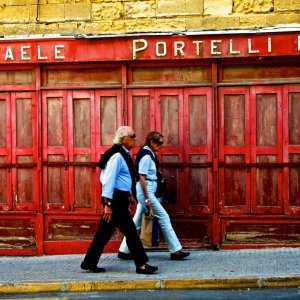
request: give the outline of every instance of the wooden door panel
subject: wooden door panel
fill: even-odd
[[[204,167],[199,167],[199,164],[207,165],[207,155],[190,154],[190,163],[195,165],[194,167],[190,167],[188,171],[188,187],[187,185],[189,203],[187,200],[187,203],[190,211],[201,212],[208,210],[210,208],[209,205],[209,196],[212,194],[209,194],[209,182],[208,169]],[[198,167],[195,166],[198,165]]]
[[[227,146],[244,146],[246,141],[245,130],[245,115],[246,113],[245,110],[246,101],[244,93],[239,95],[224,95],[224,119],[221,121],[224,121],[224,144]]]
[[[168,96],[162,95],[160,99],[161,109],[161,131],[164,132],[164,139],[167,146],[179,146],[179,130],[178,126],[179,120],[179,112],[178,114],[179,108],[178,97],[176,96]]]
[[[219,185],[220,209],[222,213],[246,213],[250,211],[250,174],[246,166],[250,161],[250,135],[249,92],[248,88],[240,87],[242,88],[221,88],[219,91],[219,143]]]
[[[92,161],[97,162],[100,158],[103,153],[112,146],[115,133],[119,126],[124,125],[124,119],[122,113],[124,113],[124,108],[122,102],[122,91],[118,89],[111,89],[107,90],[95,90],[95,110],[94,123],[95,121],[94,129],[95,135],[94,152],[94,156],[91,157]],[[100,199],[99,198],[101,194],[100,177],[100,169],[97,167],[93,167],[91,175],[93,179],[92,184],[92,197],[93,201],[92,204],[93,210],[99,212],[101,209]]]
[[[221,88],[219,92],[220,136],[220,147],[219,151],[220,169],[220,189],[221,211],[225,213],[241,212],[268,213],[277,213],[282,212],[282,174],[279,163],[282,163],[282,96],[280,87],[251,87],[250,89],[246,88]]]
[[[91,115],[90,102],[90,98],[78,98],[75,102],[73,97],[73,148],[91,148]],[[84,97],[91,97],[88,95]]]
[[[128,91],[128,110],[129,124],[133,126],[137,135],[137,139],[136,148],[131,151],[135,154],[139,147],[143,145],[147,134],[152,130],[156,130],[162,132],[164,139],[164,147],[159,155],[164,175],[168,178],[169,202],[166,206],[169,212],[173,212],[182,213],[186,212],[193,213],[208,213],[212,211],[212,126],[212,100],[211,89],[202,88],[192,89],[136,89]],[[184,185],[179,183],[184,181]]]
[[[299,119],[300,111],[300,85],[284,85],[283,108],[283,118],[286,122],[283,122],[283,135],[284,151],[283,155],[284,165],[283,171],[284,201],[285,212],[294,214],[296,213],[300,213],[300,117]]]
[[[210,88],[192,88],[184,90],[184,148],[185,161],[188,165],[188,168],[185,168],[185,186],[186,190],[185,195],[185,210],[192,214],[206,213],[212,213],[213,209],[212,175],[212,132],[213,128],[212,119],[212,92]]]
[[[167,203],[166,204],[169,208],[167,209],[171,212],[177,211],[178,212],[183,212],[182,208],[182,204],[180,201],[180,194],[182,191],[182,187],[180,183],[183,179],[181,171],[182,170],[175,166],[178,165],[180,160],[179,155],[174,154],[168,155],[169,154],[165,154],[161,156],[161,164],[166,166],[163,167],[163,173],[166,178],[167,178],[168,184],[168,194],[169,198]],[[172,167],[166,167],[169,165],[174,165],[173,169]]]
[[[256,207],[274,207],[278,206],[279,193],[278,188],[278,169],[269,167],[257,167],[256,170]],[[267,164],[272,163],[277,163],[277,155],[257,155],[257,163],[263,163]]]
[[[209,107],[208,98],[206,94],[202,95],[200,90],[198,95],[192,94],[193,90],[189,91],[190,90],[184,90],[187,94],[185,98],[188,102],[188,109],[189,146],[206,146],[208,142],[208,133],[209,127],[208,129],[207,123],[209,118],[208,115],[208,111],[207,111]]]
[[[69,172],[69,196],[70,206],[72,210],[93,209],[93,199],[92,195],[94,195],[95,167],[93,167],[92,162],[96,160],[95,153],[95,112],[94,91],[68,91],[68,132]]]
[[[289,145],[295,145],[299,146],[300,144],[300,120],[299,116],[300,110],[300,91],[298,92],[294,91],[296,92],[289,92],[288,97],[285,99],[288,100],[288,129]]]
[[[242,209],[243,207],[245,212],[247,211],[249,198],[247,194],[247,186],[249,190],[249,186],[247,182],[248,177],[246,168],[228,167],[221,171],[224,179],[224,185],[221,189],[224,191],[223,196],[223,202],[224,208],[228,208],[227,209],[236,207]],[[241,165],[245,164],[245,155],[225,155],[225,164],[228,165],[241,164]]]
[[[37,165],[38,159],[38,151],[37,128],[38,124],[37,111],[37,98],[35,93],[27,92],[22,93],[11,93],[12,109],[12,164],[16,166],[12,168],[13,192],[13,199],[14,209],[19,210],[38,210],[39,185]]]
[[[12,187],[11,168],[8,167],[11,163],[11,101],[11,97],[10,93],[0,93],[0,210],[7,211],[12,210]]]
[[[47,136],[44,137],[47,141],[47,147],[61,147],[65,145],[65,138],[64,131],[66,123],[65,122],[64,117],[65,104],[63,94],[59,95],[55,95],[51,96],[49,94],[45,100],[45,116],[47,121],[46,126],[47,132]]]
[[[68,183],[68,153],[67,106],[67,91],[44,91],[42,97],[42,143],[43,147],[42,152],[43,176],[43,208],[47,210],[69,210]]]
[[[122,107],[121,90],[104,90],[102,91],[96,91],[95,94],[95,131],[96,147],[97,157],[96,155],[97,162],[100,157],[100,154],[104,154],[105,150],[112,146],[114,136],[116,131],[119,126],[123,125],[122,120]]]
[[[84,166],[85,165],[79,166],[74,165],[74,170],[74,208],[92,208],[92,194],[94,185],[92,184],[94,179],[93,172],[90,165]],[[89,164],[91,161],[91,155],[85,155],[78,155],[74,156],[74,162],[76,163]]]
[[[164,137],[164,146],[159,155],[161,163],[163,167],[163,174],[167,177],[170,195],[167,207],[170,212],[182,213],[185,211],[184,204],[184,186],[179,184],[184,181],[184,169],[180,166],[184,161],[183,117],[183,99],[184,97],[182,89],[155,89],[155,110],[156,114],[155,118],[156,124],[156,130],[162,133]]]
[[[294,166],[294,167],[290,166],[286,173],[288,174],[288,176],[284,176],[285,181],[284,182],[287,187],[288,185],[287,195],[288,197],[284,198],[287,200],[288,206],[292,211],[300,212],[300,154],[290,154],[289,157],[289,162],[293,164],[298,164],[298,167]],[[287,180],[288,177],[288,181]]]
[[[100,96],[99,102],[100,110],[100,121],[101,119],[100,128],[100,144],[98,145],[111,145],[115,133],[117,129],[117,124],[118,124],[117,120],[118,104],[117,97],[115,96]]]
[[[133,90],[128,90],[128,122],[134,129],[137,136],[136,147],[132,152],[136,153],[139,147],[141,147],[145,142],[147,134],[151,131],[155,130],[155,120],[156,116],[155,112],[154,91],[153,89],[137,89]]]
[[[101,154],[112,145],[112,141],[117,127],[121,125],[121,92],[116,90],[108,91],[81,91],[45,91],[43,94],[43,121],[42,125],[43,129],[43,184],[44,186],[43,201],[45,209],[58,211],[63,210],[81,210],[98,211],[100,206],[99,201],[100,186],[99,179],[99,171],[95,163],[98,161]]]
[[[251,161],[257,166],[251,169],[252,181],[252,201],[251,208],[253,212],[260,213],[279,213],[283,211],[282,192],[282,169],[278,166],[283,162],[282,119],[282,94],[281,87],[252,87],[250,91],[251,97],[251,131]]]
[[[65,160],[65,156],[56,154],[54,155],[48,155],[47,157],[49,165],[45,171],[48,171],[45,175],[47,179],[47,190],[44,190],[44,193],[47,198],[46,203],[48,209],[52,206],[56,208],[66,208],[65,200],[67,196],[65,188],[66,180],[65,168],[64,166]],[[51,164],[52,163],[54,164],[52,167]],[[55,164],[59,164],[60,165],[55,165]]]

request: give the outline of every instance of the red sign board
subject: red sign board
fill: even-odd
[[[84,62],[134,60],[168,60],[197,59],[238,57],[298,55],[300,52],[300,33],[295,32],[291,33],[226,34],[222,35],[172,35],[168,36],[158,35],[146,36],[87,38],[43,38],[39,39],[7,40],[7,39],[0,41],[0,63],[32,63],[55,62]]]

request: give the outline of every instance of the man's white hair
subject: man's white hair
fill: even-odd
[[[128,136],[128,132],[132,130],[132,127],[128,126],[120,126],[116,132],[113,141],[114,144],[121,144],[122,138],[123,138],[127,136]]]

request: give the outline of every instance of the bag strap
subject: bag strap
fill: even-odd
[[[136,168],[136,180],[138,183],[139,179],[139,175],[138,171],[139,167],[139,163],[143,156],[150,155],[151,158],[154,162],[156,166],[157,178],[159,175],[158,176],[159,170],[159,162],[155,156],[150,150],[142,148],[140,148],[137,154],[135,166]]]

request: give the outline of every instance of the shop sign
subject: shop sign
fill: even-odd
[[[280,56],[299,55],[300,51],[300,33],[278,33],[222,35],[185,35],[128,37],[82,38],[78,39],[74,38],[23,40],[18,41],[0,40],[0,63],[31,63],[54,62],[88,62],[132,60],[159,60],[166,59],[171,60],[194,59],[223,58],[227,57]]]
[[[145,38],[141,39],[134,39],[132,43],[132,59],[141,59],[146,56],[153,57],[157,59],[161,58],[176,59],[188,58],[189,59],[223,57],[239,57],[262,56],[295,55],[300,53],[300,35],[295,34],[291,35],[266,35],[255,36],[257,35],[242,36],[212,36],[208,37],[190,36],[181,38],[163,39],[154,40]]]

